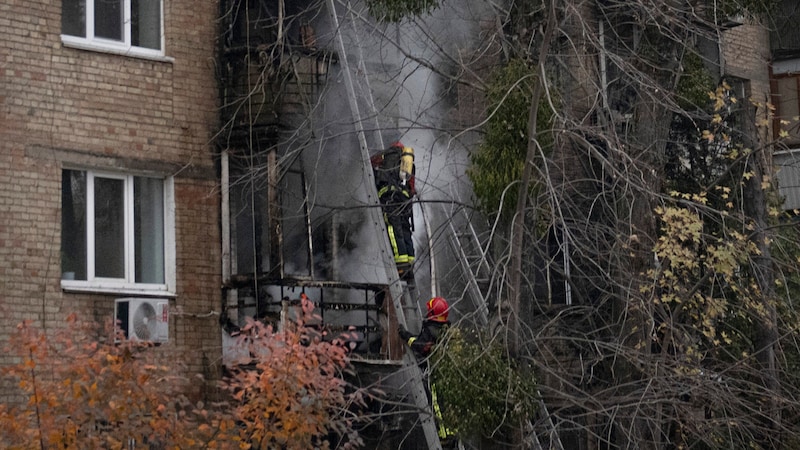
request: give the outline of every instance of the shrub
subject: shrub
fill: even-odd
[[[502,344],[480,333],[468,333],[458,328],[451,327],[437,346],[432,357],[433,367],[432,378],[442,412],[442,419],[445,426],[463,437],[490,436],[506,425],[514,425],[535,413],[537,386],[533,375],[524,374],[516,363],[509,359]]]
[[[103,334],[80,321],[75,314],[69,315],[66,328],[48,333],[34,327],[29,320],[20,324],[8,350],[18,356],[18,363],[2,370],[3,375],[14,377],[26,401],[13,406],[0,405],[0,448],[27,449],[127,448],[133,443],[148,448],[216,448],[220,449],[277,448],[291,449],[328,448],[336,438],[336,448],[355,448],[363,443],[353,426],[358,417],[356,407],[363,404],[360,390],[352,390],[340,375],[350,367],[344,343],[323,341],[323,335],[303,325],[312,317],[313,304],[304,299],[300,320],[279,333],[259,322],[250,322],[241,333],[241,342],[249,348],[254,359],[234,370],[231,377],[223,381],[223,388],[232,394],[230,400],[212,405],[192,404],[183,394],[191,380],[175,375],[176,358],[171,358],[168,349],[127,341],[108,323]]]
[[[295,449],[330,448],[332,439],[342,440],[335,448],[352,448],[363,444],[353,425],[357,418],[354,408],[364,406],[360,390],[349,390],[349,385],[342,377],[343,372],[350,369],[345,344],[339,340],[323,341],[325,334],[305,325],[314,321],[313,304],[303,297],[301,307],[301,317],[281,331],[276,331],[270,326],[251,320],[243,329],[240,338],[254,357],[250,364],[240,366],[225,384],[237,402],[234,413],[242,428],[242,438],[256,447],[267,449],[276,448]]]
[[[205,413],[189,403],[186,397],[174,394],[182,391],[187,380],[173,375],[175,369],[158,363],[155,352],[147,350],[148,345],[124,341],[115,344],[114,327],[108,323],[105,334],[97,333],[73,314],[68,317],[66,328],[48,334],[32,326],[30,320],[20,324],[8,350],[19,355],[19,363],[4,370],[4,375],[15,377],[28,402],[14,407],[2,406],[0,410],[1,446],[21,449],[32,448],[82,449],[87,448],[126,448],[131,440],[148,445],[190,447],[209,440],[213,433],[205,433],[209,427],[201,429],[196,426]]]

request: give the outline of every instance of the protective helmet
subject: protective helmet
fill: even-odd
[[[432,297],[427,303],[427,312],[426,317],[430,320],[438,322],[447,322],[448,315],[449,311],[449,306],[447,302],[444,298],[440,297]]]
[[[394,148],[398,148],[402,150],[405,146],[400,141],[396,141],[389,146],[390,149]]]

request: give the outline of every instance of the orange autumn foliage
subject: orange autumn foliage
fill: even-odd
[[[301,304],[301,317],[280,331],[256,321],[250,321],[242,330],[241,339],[253,357],[249,364],[240,366],[226,385],[238,403],[234,414],[243,426],[243,439],[262,449],[284,448],[288,450],[319,448],[354,448],[362,443],[353,426],[357,418],[352,407],[364,406],[360,390],[351,390],[341,375],[350,368],[346,347],[340,339],[328,342],[323,339],[326,334],[306,325],[314,321],[313,304],[304,297]],[[335,436],[337,442],[332,442],[327,436]]]
[[[303,326],[303,320],[287,330],[275,332],[259,322],[251,322],[242,331],[242,341],[249,347],[254,358],[222,382],[224,390],[232,394],[229,400],[211,405],[192,403],[182,394],[191,380],[178,376],[168,348],[155,349],[146,344],[129,342],[115,335],[111,326],[99,334],[72,314],[63,329],[46,333],[25,322],[19,325],[7,351],[19,356],[18,363],[3,369],[3,375],[15,378],[25,401],[12,405],[0,405],[0,448],[31,449],[139,448],[216,448],[220,449],[277,448],[355,448],[362,443],[352,426],[358,418],[351,405],[361,404],[360,391],[350,389],[340,374],[350,366],[345,347],[340,342],[327,342]],[[306,320],[314,306],[306,305],[303,309]]]

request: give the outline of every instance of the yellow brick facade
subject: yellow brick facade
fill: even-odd
[[[61,170],[66,167],[130,171],[174,177],[174,195],[176,282],[170,301],[170,341],[154,351],[179,353],[187,376],[198,373],[213,378],[218,373],[221,354],[219,321],[220,297],[220,257],[219,196],[212,140],[217,118],[215,71],[214,67],[217,1],[170,0],[163,3],[165,58],[147,58],[65,46],[61,36],[61,1],[5,0],[0,4],[0,209],[0,315],[0,348],[6,345],[17,324],[26,319],[48,329],[58,328],[72,311],[101,323],[113,316],[114,298],[128,296],[113,292],[79,293],[63,291],[61,283]],[[0,403],[18,399],[12,380],[0,380]],[[0,368],[14,362],[6,351],[0,354]]]

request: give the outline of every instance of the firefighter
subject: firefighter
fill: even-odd
[[[443,297],[433,297],[426,304],[427,309],[426,316],[419,334],[415,336],[403,327],[399,329],[400,336],[419,357],[427,357],[431,352],[439,337],[450,323],[448,320],[449,310],[449,305]]]
[[[399,329],[400,336],[409,346],[418,358],[427,358],[431,353],[438,340],[444,333],[450,324],[448,320],[449,306],[446,300],[442,297],[433,297],[426,304],[427,311],[420,333],[416,336],[409,332],[401,325]],[[457,444],[453,431],[444,426],[436,390],[436,384],[431,384],[430,389],[427,393],[435,415],[437,424],[437,433],[445,448]],[[423,369],[427,365],[425,360],[422,361]]]
[[[399,142],[395,142],[385,152],[372,158],[371,162],[375,171],[376,186],[378,190],[378,197],[383,207],[384,216],[394,256],[395,263],[399,265],[411,265],[415,259],[415,255],[412,237],[413,231],[413,212],[414,180],[413,149],[404,146]],[[409,154],[411,159],[409,164]]]

